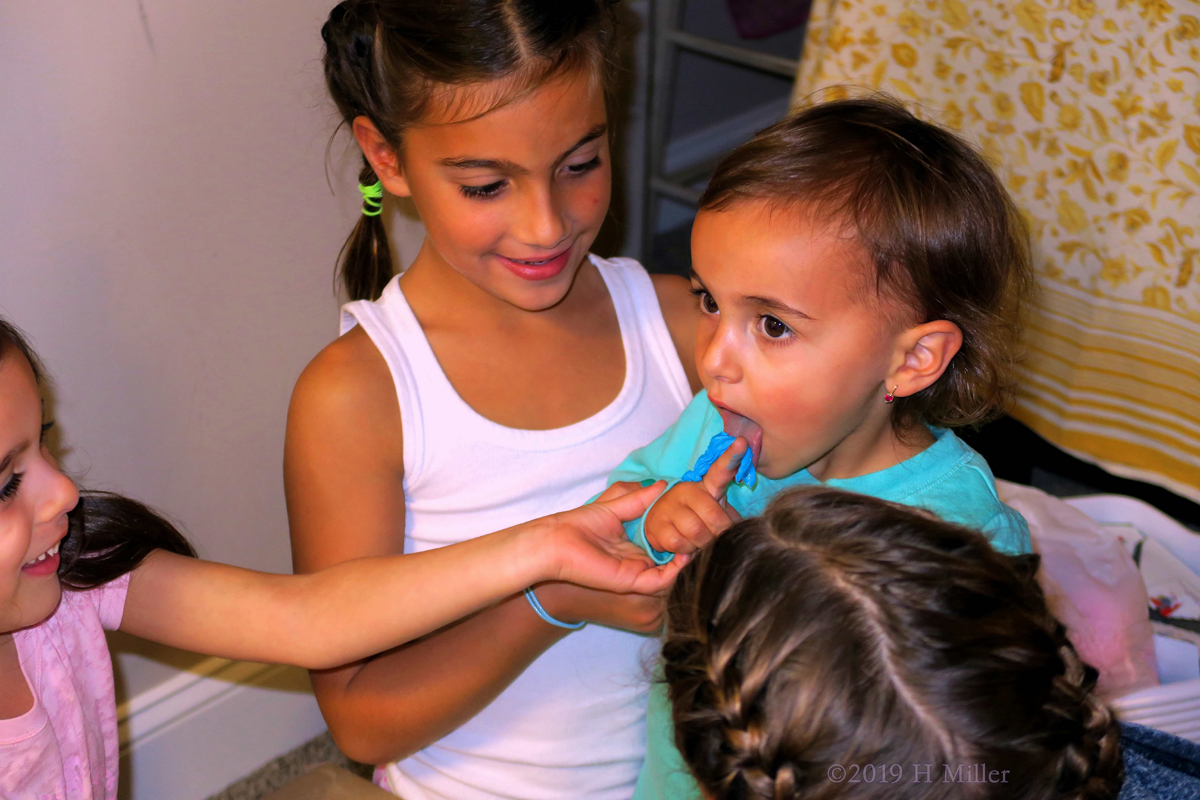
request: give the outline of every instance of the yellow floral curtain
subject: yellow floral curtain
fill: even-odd
[[[1030,316],[1024,380],[1013,415],[1059,446],[1119,474],[1153,481],[1200,502],[1200,236],[1200,0],[815,0],[794,97],[797,104],[862,91],[885,91],[908,103],[919,114],[965,133],[999,170],[1030,223],[1041,290]]]

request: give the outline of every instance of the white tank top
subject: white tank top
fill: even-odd
[[[589,256],[606,282],[619,321],[626,362],[624,385],[616,399],[599,413],[565,428],[537,431],[508,428],[482,417],[461,399],[444,374],[395,278],[376,302],[353,301],[342,308],[342,332],[360,323],[386,360],[394,380],[402,418],[405,503],[405,552],[417,552],[465,540],[581,504],[603,490],[607,474],[631,451],[652,441],[673,422],[692,397],[688,382],[665,324],[650,277],[637,261]],[[407,800],[465,800],[590,798],[624,800],[631,796],[645,752],[644,722],[649,675],[658,640],[591,624],[554,644],[488,706],[453,733],[408,758],[381,768],[384,786]]]

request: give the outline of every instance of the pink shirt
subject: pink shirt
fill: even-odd
[[[65,591],[55,613],[39,625],[13,632],[21,667],[35,700],[31,710],[16,718],[0,721],[0,798],[29,798],[33,800],[115,800],[117,791],[118,747],[113,669],[103,630],[115,630],[121,622],[129,579],[128,574],[104,586],[84,592]]]

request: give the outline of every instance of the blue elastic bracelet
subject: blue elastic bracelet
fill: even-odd
[[[567,623],[556,619],[546,611],[537,598],[532,587],[524,589],[524,594],[532,607],[539,617],[551,625],[570,630],[577,630],[583,628],[586,624],[585,622],[571,623]]]

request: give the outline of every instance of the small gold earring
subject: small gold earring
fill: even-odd
[[[884,403],[890,404],[894,402],[895,398],[895,393],[898,388],[898,385],[895,385],[890,392],[885,390]]]

